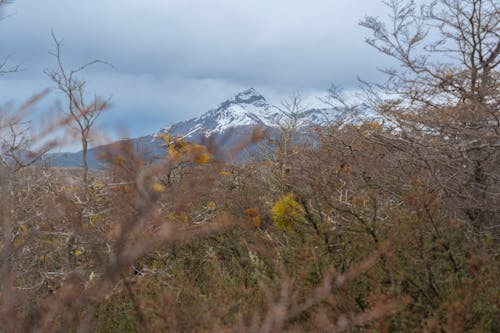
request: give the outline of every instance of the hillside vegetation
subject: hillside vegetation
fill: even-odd
[[[18,139],[26,134],[19,115],[37,101],[36,97],[18,110],[3,109],[0,127],[4,144],[0,176],[0,332],[440,332],[500,332],[500,71],[500,18],[498,4],[492,0],[441,0],[418,9],[412,2],[388,1],[391,21],[387,24],[368,16],[360,23],[374,34],[367,42],[400,63],[401,67],[385,71],[389,80],[382,85],[363,82],[364,102],[385,120],[338,121],[310,129],[318,144],[304,144],[294,118],[300,99],[294,98],[284,104],[290,115],[272,138],[258,128],[236,150],[259,144],[268,157],[236,164],[217,159],[219,148],[208,139],[204,145],[163,132],[164,156],[159,162],[150,164],[126,140],[113,144],[101,157],[108,165],[105,171],[33,165],[50,146],[19,159],[19,154],[27,154]],[[344,99],[341,90],[332,86],[328,103],[342,106],[356,115],[357,107]],[[70,114],[53,126],[65,126],[75,115]],[[32,140],[43,140],[44,131]]]

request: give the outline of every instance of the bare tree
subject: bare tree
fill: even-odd
[[[67,69],[64,65],[62,59],[62,41],[57,38],[52,30],[52,37],[55,44],[55,52],[51,54],[55,57],[57,64],[57,68],[52,70],[45,70],[45,74],[54,82],[58,90],[64,94],[67,100],[67,114],[72,118],[74,127],[79,131],[82,147],[83,179],[84,183],[88,183],[88,147],[90,134],[95,122],[104,110],[108,108],[110,98],[103,98],[97,95],[89,97],[86,91],[86,81],[77,76],[78,74],[95,64],[109,64],[100,60],[94,60],[74,69]]]
[[[287,180],[291,165],[291,161],[298,153],[297,138],[300,125],[299,120],[300,114],[306,110],[303,104],[303,99],[300,92],[296,92],[287,99],[282,101],[280,110],[283,114],[282,118],[278,120],[279,135],[277,145],[276,161],[279,167],[279,180],[281,192],[286,192],[290,185]]]
[[[399,134],[397,137],[377,133],[373,138],[383,144],[393,146],[410,153],[414,159],[426,167],[444,194],[455,201],[473,224],[487,229],[496,228],[494,222],[499,213],[500,195],[498,166],[500,162],[500,91],[498,66],[500,62],[500,8],[496,0],[447,0],[425,1],[418,7],[414,1],[390,0],[384,3],[390,8],[389,21],[385,22],[376,17],[367,17],[359,23],[372,31],[372,36],[366,39],[367,43],[395,60],[401,66],[382,70],[387,76],[387,81],[382,84],[363,83],[373,108],[390,117]]]
[[[0,107],[0,163],[12,173],[14,173],[24,168],[32,165],[38,162],[43,156],[46,153],[56,145],[56,140],[50,140],[46,137],[50,130],[46,130],[37,134],[32,133],[31,122],[28,117],[32,112],[33,107],[46,95],[46,91],[33,96],[15,110],[11,110],[7,107]],[[64,122],[64,119],[59,124],[55,124],[50,128],[55,128]],[[38,141],[38,145],[34,145]]]
[[[367,17],[359,23],[372,31],[373,36],[366,39],[367,43],[383,53],[392,57],[402,65],[402,69],[384,69],[389,79],[387,84],[383,87],[385,91],[404,98],[418,106],[434,106],[451,102],[458,104],[491,101],[498,98],[498,72],[496,68],[500,63],[500,15],[498,3],[492,0],[449,0],[427,1],[419,9],[413,1],[391,0],[384,3],[390,8],[389,25],[377,18]]]
[[[52,143],[48,142],[40,147],[33,151],[31,146],[33,139],[30,134],[31,128],[31,122],[26,118],[32,111],[32,106],[45,96],[45,91],[33,96],[14,110],[11,109],[13,105],[0,105],[0,159],[1,167],[8,169],[9,173],[14,173],[37,162],[51,147]],[[21,68],[20,65],[10,64],[10,56],[5,56],[0,62],[0,77],[6,74],[18,72]],[[8,14],[3,16],[3,9],[8,5],[13,3],[13,1],[5,0],[0,0],[0,21],[10,16]]]

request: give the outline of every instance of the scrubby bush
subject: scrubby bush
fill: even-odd
[[[231,165],[217,159],[216,147],[208,147],[163,133],[165,156],[151,165],[126,140],[115,144],[101,157],[108,163],[105,171],[90,170],[81,177],[82,170],[42,166],[35,163],[47,147],[25,162],[20,157],[26,146],[7,145],[0,168],[0,332],[81,332],[207,332],[305,332],[500,332],[499,233],[498,222],[499,190],[498,115],[498,44],[491,44],[491,32],[498,28],[498,10],[491,1],[442,1],[423,8],[424,17],[417,17],[415,5],[391,0],[397,31],[390,32],[378,19],[368,18],[362,23],[375,33],[371,44],[403,63],[403,72],[390,71],[386,94],[372,99],[372,107],[386,119],[335,123],[314,130],[315,146],[306,146],[296,139],[297,123],[281,124],[281,139],[269,138],[277,155],[270,159]],[[427,37],[420,24],[426,20],[443,22],[436,26],[442,34],[455,18],[466,37],[454,33],[462,52],[473,52],[464,64],[451,67],[428,65],[426,58],[413,58],[407,47],[415,47]],[[19,122],[0,122],[0,133],[5,144],[18,129],[26,133],[19,117],[8,117]],[[462,43],[470,34],[488,35],[487,43],[473,47]],[[481,59],[480,47],[493,59],[470,68],[469,59]],[[471,23],[487,22],[486,31],[464,29]],[[61,119],[35,140],[71,119]],[[288,105],[292,113],[300,108],[296,98]],[[332,88],[332,100],[342,101],[337,90]],[[462,17],[469,13],[469,24]]]

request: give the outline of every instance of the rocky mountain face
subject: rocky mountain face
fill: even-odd
[[[210,110],[199,117],[173,124],[165,128],[160,132],[168,132],[174,135],[180,135],[184,136],[188,139],[196,139],[202,135],[208,136],[219,135],[232,131],[247,127],[257,127],[265,129],[276,128],[290,121],[290,115],[285,111],[280,108],[269,104],[263,96],[253,89],[248,89],[227,100],[220,104],[217,108]],[[329,121],[339,119],[345,115],[342,109],[310,109],[304,111],[298,112],[295,116],[297,124],[300,127],[325,125]]]
[[[299,131],[312,127],[317,127],[326,125],[330,122],[338,120],[348,120],[350,115],[340,108],[331,108],[302,110],[292,115],[285,110],[269,104],[264,97],[252,88],[242,92],[223,102],[216,108],[210,110],[198,117],[172,124],[154,134],[138,138],[128,139],[137,150],[152,159],[165,153],[158,135],[167,132],[176,137],[180,136],[199,143],[209,142],[216,146],[217,150],[223,153],[238,145],[240,145],[251,136],[255,129],[266,131],[270,133],[276,133],[281,126],[294,122]],[[46,160],[51,164],[59,166],[79,166],[81,162],[81,152],[75,153],[60,153],[48,154]],[[89,165],[93,168],[103,167],[103,162],[99,162],[99,155],[109,147],[106,145],[93,148],[89,150]],[[365,108],[361,117],[371,118],[369,111]],[[247,154],[255,149],[250,145],[245,145]],[[235,158],[239,160],[246,158],[248,154],[240,155]]]

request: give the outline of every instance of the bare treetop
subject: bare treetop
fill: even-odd
[[[372,31],[372,37],[366,39],[367,43],[383,53],[396,59],[402,67],[383,70],[390,77],[384,90],[408,98],[418,105],[433,105],[452,102],[457,103],[490,101],[494,99],[498,100],[494,87],[497,83],[498,77],[497,67],[500,62],[500,13],[498,3],[492,0],[442,0],[427,2],[418,7],[414,1],[391,0],[384,3],[391,9],[388,24],[375,17],[367,17],[359,23]]]
[[[63,41],[58,39],[53,31],[51,31],[52,36],[55,46],[55,52],[51,53],[55,58],[57,63],[56,69],[48,70],[43,71],[53,81],[57,89],[63,93],[67,101],[67,108],[66,113],[73,119],[73,125],[80,134],[82,145],[83,179],[86,184],[87,180],[88,168],[87,156],[89,136],[92,128],[95,122],[104,110],[109,107],[110,98],[104,98],[95,94],[91,97],[88,96],[86,89],[86,81],[78,76],[81,72],[90,67],[97,64],[103,64],[111,66],[109,63],[101,60],[93,60],[82,65],[74,69],[67,69],[63,63],[62,56],[62,51]]]

